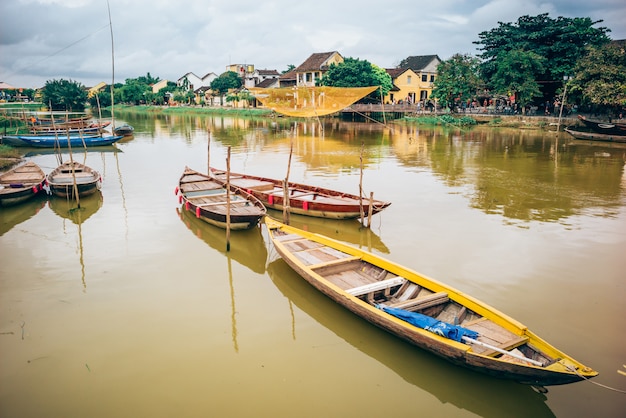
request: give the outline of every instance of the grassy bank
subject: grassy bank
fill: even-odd
[[[0,145],[0,172],[8,169],[12,166],[21,161],[22,157],[22,153],[18,149],[4,145]]]
[[[141,105],[137,106],[121,105],[115,105],[115,111],[130,112],[141,114],[189,114],[206,115],[210,114],[219,115],[242,116],[268,116],[272,114],[272,111],[268,109],[248,108],[209,107],[195,106],[153,106]]]

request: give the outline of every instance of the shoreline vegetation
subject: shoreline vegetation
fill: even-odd
[[[452,114],[446,111],[434,113],[429,112],[419,113],[388,121],[387,124],[397,124],[431,126],[441,126],[455,128],[465,128],[478,125],[499,128],[510,128],[544,130],[557,124],[559,118],[550,116],[506,115],[481,113],[471,114]],[[271,109],[249,107],[245,108],[192,106],[115,105],[114,111],[142,114],[175,114],[198,115],[220,115],[242,117],[271,118],[284,117],[274,113]],[[20,149],[0,144],[0,171],[6,170],[20,162],[24,156]],[[42,104],[29,103],[16,108],[12,105],[13,109],[24,112],[41,111],[47,110]],[[576,122],[576,118],[569,117],[562,117],[561,124],[565,126]],[[4,127],[8,126],[9,118],[0,113],[0,122]],[[10,108],[5,105],[0,105],[0,110]],[[382,123],[371,119],[369,123]],[[300,118],[290,118],[296,120]]]

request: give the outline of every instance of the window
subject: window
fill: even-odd
[[[430,81],[431,83],[434,82],[435,78],[435,76],[433,75],[430,76]]]
[[[428,78],[427,80],[427,75],[425,74],[423,75],[422,76],[422,82],[427,82]]]
[[[411,84],[412,78],[409,74],[407,77],[407,84]]]

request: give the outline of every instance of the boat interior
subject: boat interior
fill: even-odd
[[[295,234],[286,234],[274,237],[280,241],[303,263],[314,272],[339,288],[373,306],[382,305],[420,313],[452,325],[458,325],[479,333],[478,341],[486,344],[491,347],[472,344],[472,349],[474,353],[509,361],[520,362],[524,361],[506,354],[507,352],[536,361],[546,366],[556,361],[529,344],[529,337],[521,330],[516,333],[497,324],[493,321],[471,310],[450,298],[447,292],[443,291],[436,292],[365,261],[358,257],[345,253]]]

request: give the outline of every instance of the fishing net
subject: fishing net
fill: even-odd
[[[309,87],[301,86],[299,87],[277,88],[250,88],[250,93],[265,106],[273,110],[278,113],[288,116],[301,117],[314,117],[327,115],[338,112],[354,103],[379,88],[378,86],[362,87],[331,87],[327,86]]]

